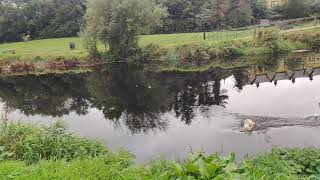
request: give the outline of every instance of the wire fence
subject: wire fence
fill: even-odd
[[[254,33],[255,32],[257,28],[249,28],[251,29],[246,29],[240,30],[242,29],[236,30],[231,30],[213,31],[204,33],[206,34],[205,40],[215,41],[219,41],[230,40],[236,39],[245,38],[253,37]]]
[[[320,22],[320,16],[315,16],[313,17],[301,18],[285,20],[269,21],[269,19],[267,24],[262,24],[250,26],[239,28],[228,30],[206,30],[206,32],[204,32],[204,38],[205,40],[214,41],[221,41],[230,40],[253,37],[256,31],[262,28],[275,27],[277,27],[282,30],[286,30],[305,27],[305,25],[310,26],[317,26]]]

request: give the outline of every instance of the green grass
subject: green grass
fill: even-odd
[[[5,59],[36,59],[34,58],[43,59],[47,59],[51,57],[63,56],[67,58],[70,57],[75,57],[79,58],[86,57],[88,54],[82,45],[82,40],[79,38],[73,37],[75,38],[65,38],[51,39],[37,40],[26,42],[10,43],[4,44],[0,44],[0,59],[4,60]],[[191,33],[171,34],[149,35],[144,35],[139,37],[139,41],[141,46],[146,46],[150,44],[154,44],[167,49],[184,45],[194,45],[201,44],[211,46],[217,46],[222,42],[231,40],[248,39],[252,38],[253,30],[251,29],[248,30],[231,32],[234,34],[240,34],[244,33],[247,35],[238,36],[237,37],[228,36],[229,33],[225,31],[222,31],[217,34],[222,37],[217,40],[203,40],[203,33]],[[290,29],[289,31],[298,30],[300,29],[305,30],[315,29],[313,26],[301,26],[296,27],[295,29]],[[76,50],[71,51],[68,46],[69,42],[76,42]],[[1,53],[4,51],[8,51],[9,50],[15,50],[16,54],[14,55],[6,53]],[[212,33],[207,33],[207,38],[211,39],[214,38]],[[99,49],[103,50],[103,46],[100,46]],[[287,31],[283,31],[285,34]]]
[[[69,160],[80,158],[94,157],[107,154],[108,152],[102,144],[96,141],[83,138],[79,138],[67,132],[64,123],[59,121],[49,128],[33,124],[34,125],[17,123],[13,123],[0,129],[0,160],[22,160],[28,162],[36,162],[42,160],[56,160],[60,159]]]
[[[139,179],[144,180],[153,179],[166,180],[177,179],[188,180],[225,179],[254,180],[258,179],[267,180],[280,179],[278,180],[295,179],[319,179],[320,169],[320,150],[315,148],[297,149],[274,149],[270,152],[257,157],[253,159],[246,159],[240,163],[235,163],[235,155],[232,154],[227,157],[223,157],[218,154],[207,155],[204,153],[197,153],[192,155],[183,161],[168,161],[164,159],[157,159],[145,164],[137,164],[133,162],[134,156],[129,152],[122,150],[116,153],[109,150],[97,141],[78,137],[67,132],[65,127],[60,120],[51,127],[46,127],[35,124],[9,123],[9,124],[2,123],[0,129],[0,179],[91,179],[134,180]]]

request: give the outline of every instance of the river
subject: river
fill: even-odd
[[[184,158],[188,153],[197,151],[229,153],[234,151],[240,158],[246,155],[255,155],[270,150],[273,146],[286,147],[302,147],[311,146],[320,147],[320,92],[320,54],[309,54],[292,58],[283,57],[275,59],[266,59],[249,65],[224,68],[220,67],[212,67],[207,70],[199,72],[160,72],[146,71],[142,65],[126,64],[116,64],[93,68],[93,72],[37,75],[30,74],[26,75],[0,77],[0,111],[3,117],[13,120],[50,124],[59,119],[65,120],[71,132],[85,137],[98,138],[110,148],[116,150],[123,148],[135,154],[138,162],[145,162],[158,156],[163,156],[169,159]],[[249,118],[257,122],[257,127],[252,133],[243,133],[241,127],[241,122]]]

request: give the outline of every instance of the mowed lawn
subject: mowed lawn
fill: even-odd
[[[48,39],[14,43],[0,44],[0,59],[5,59],[9,57],[13,58],[16,57],[34,57],[38,56],[43,57],[57,56],[72,57],[83,57],[87,55],[87,52],[83,46],[82,39],[78,37],[74,37],[72,38],[64,38]],[[235,39],[248,38],[253,37],[253,32],[252,28],[247,30],[239,31],[224,31],[212,33],[206,33],[207,40],[203,40],[203,33],[191,33],[169,34],[149,35],[145,35],[139,36],[139,43],[141,46],[145,46],[149,44],[153,44],[168,48],[172,48],[177,46],[193,44],[214,44],[219,41],[223,41]],[[283,32],[283,33],[300,30],[316,29],[316,26],[308,26],[306,27],[301,26],[288,30]],[[76,50],[70,50],[69,48],[69,42],[76,42]],[[7,53],[2,53],[11,50],[15,50],[16,54],[14,55]],[[100,44],[99,49],[103,50],[104,46]]]
[[[39,56],[43,57],[54,56],[64,56],[68,57],[73,56],[83,56],[87,54],[86,50],[84,49],[82,39],[78,37],[72,38],[64,38],[48,39],[14,43],[0,44],[0,57],[28,56],[31,57]],[[181,34],[172,34],[150,35],[144,35],[139,37],[139,41],[140,45],[145,46],[149,44],[154,44],[165,47],[172,47],[187,44],[193,44],[204,43],[207,41],[203,40],[203,33],[183,33]],[[69,50],[69,42],[76,42],[76,50]],[[8,53],[2,53],[5,51],[9,51],[11,50],[15,50],[16,54],[12,55]],[[102,45],[98,48],[103,49]]]

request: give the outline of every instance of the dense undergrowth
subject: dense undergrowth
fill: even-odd
[[[45,127],[33,124],[11,123],[1,127],[0,134],[0,179],[113,179],[162,179],[166,180],[177,179],[187,180],[198,179],[263,179],[320,179],[320,150],[311,148],[303,149],[275,149],[271,152],[253,159],[247,159],[240,163],[235,163],[235,155],[232,154],[225,158],[218,154],[208,155],[201,153],[194,154],[189,158],[183,161],[175,162],[162,159],[157,159],[143,165],[138,165],[133,162],[134,156],[126,151],[122,150],[117,153],[110,151],[97,141],[84,138],[79,138],[72,134],[68,133],[63,123],[58,122],[50,127]]]

